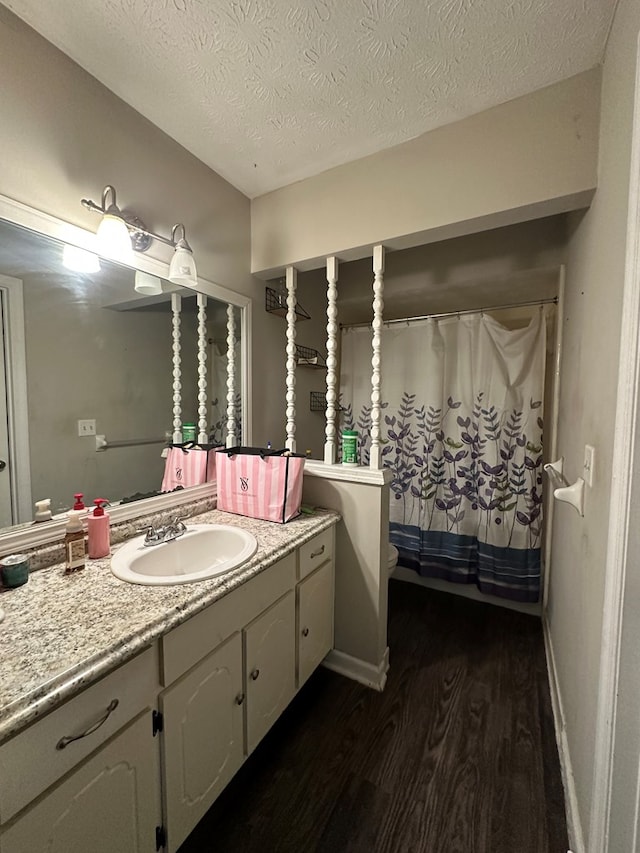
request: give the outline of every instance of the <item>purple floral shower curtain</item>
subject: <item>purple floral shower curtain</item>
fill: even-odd
[[[542,514],[542,462],[543,400],[546,336],[545,314],[538,311],[525,329],[509,330],[487,315],[476,314],[384,328],[382,335],[383,458],[395,477],[391,485],[390,540],[399,548],[400,564],[426,576],[462,583],[475,583],[481,591],[524,602],[538,602],[540,589]],[[367,462],[370,439],[370,384],[371,334],[369,329],[343,329],[341,364],[341,389],[344,427],[359,429],[361,461]]]

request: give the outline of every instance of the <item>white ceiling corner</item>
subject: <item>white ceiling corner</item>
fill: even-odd
[[[601,61],[616,0],[300,0],[291,3],[280,0],[55,0],[3,0],[5,5],[143,115],[251,198],[415,137],[427,131],[504,102],[593,67]]]

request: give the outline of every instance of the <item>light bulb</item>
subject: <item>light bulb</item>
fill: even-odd
[[[137,270],[135,273],[135,282],[134,287],[135,291],[141,294],[149,296],[158,295],[162,294],[162,283],[160,278],[145,272]]]
[[[175,252],[171,260],[168,276],[169,281],[178,284],[197,285],[197,275],[195,261],[192,253],[185,240],[180,240],[176,247]]]
[[[107,212],[103,217],[96,234],[98,248],[100,255],[126,263],[133,263],[133,250],[128,229],[123,219],[116,215]]]

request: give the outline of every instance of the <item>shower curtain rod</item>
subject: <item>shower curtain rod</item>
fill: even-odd
[[[427,319],[439,319],[489,311],[493,311],[525,307],[530,307],[547,304],[558,304],[558,296],[553,298],[492,306],[431,314],[394,319],[383,321],[383,325],[388,326],[397,324],[415,322]],[[345,329],[365,327],[371,327],[370,321],[364,323],[344,324],[340,324],[340,328]]]

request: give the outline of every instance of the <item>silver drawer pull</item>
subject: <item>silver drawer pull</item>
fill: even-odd
[[[113,699],[109,704],[103,716],[82,733],[74,736],[65,736],[60,739],[56,745],[56,750],[61,750],[73,742],[81,739],[93,733],[105,723],[113,711],[119,706],[119,699]]]
[[[251,679],[255,681],[259,677],[259,673],[260,673],[259,669],[254,669],[251,673],[250,675]]]
[[[322,545],[320,549],[310,554],[310,559],[312,559],[323,554],[325,550],[325,545]]]
[[[303,637],[307,637],[309,634],[309,629],[310,628],[306,627],[302,630],[302,635]]]

